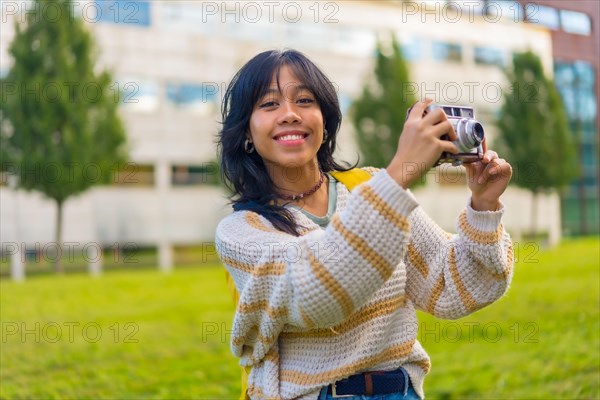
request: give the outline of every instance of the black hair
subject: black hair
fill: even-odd
[[[292,69],[299,80],[313,93],[322,113],[327,134],[323,143],[317,153],[319,168],[324,172],[338,170],[345,171],[354,167],[345,162],[346,166],[339,165],[332,157],[336,146],[336,137],[341,124],[342,116],[335,88],[332,83],[319,68],[303,54],[295,50],[270,50],[258,54],[249,61],[235,74],[224,95],[221,111],[223,125],[218,138],[218,144],[222,180],[232,192],[231,199],[234,210],[249,210],[261,214],[279,230],[298,236],[300,235],[298,227],[291,212],[283,206],[276,204],[277,197],[274,184],[269,175],[261,157],[256,151],[247,154],[244,145],[249,127],[250,117],[257,102],[264,96],[271,85],[273,75],[278,74],[281,67],[285,65]]]

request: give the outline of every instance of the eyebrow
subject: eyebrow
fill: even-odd
[[[299,91],[306,90],[314,94],[310,88],[307,85],[303,84],[299,84],[295,85],[291,85],[287,87],[283,88],[287,91],[290,87],[291,88],[297,93]],[[280,94],[280,91],[281,92],[279,88],[270,88],[268,89],[267,89],[263,97],[268,95],[275,94]]]

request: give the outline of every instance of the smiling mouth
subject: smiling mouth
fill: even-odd
[[[284,134],[286,135],[281,135],[275,138],[274,139],[274,140],[279,141],[293,141],[305,139],[309,135],[307,134]]]

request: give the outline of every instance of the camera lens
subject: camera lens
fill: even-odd
[[[484,136],[484,130],[482,125],[478,122],[476,122],[473,126],[472,130],[475,137],[479,143],[483,142]]]

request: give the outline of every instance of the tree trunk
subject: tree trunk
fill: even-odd
[[[57,208],[57,214],[55,234],[55,240],[57,247],[57,255],[54,264],[55,272],[58,274],[63,274],[64,272],[62,261],[62,224],[63,206],[64,202],[61,200],[56,200]]]

